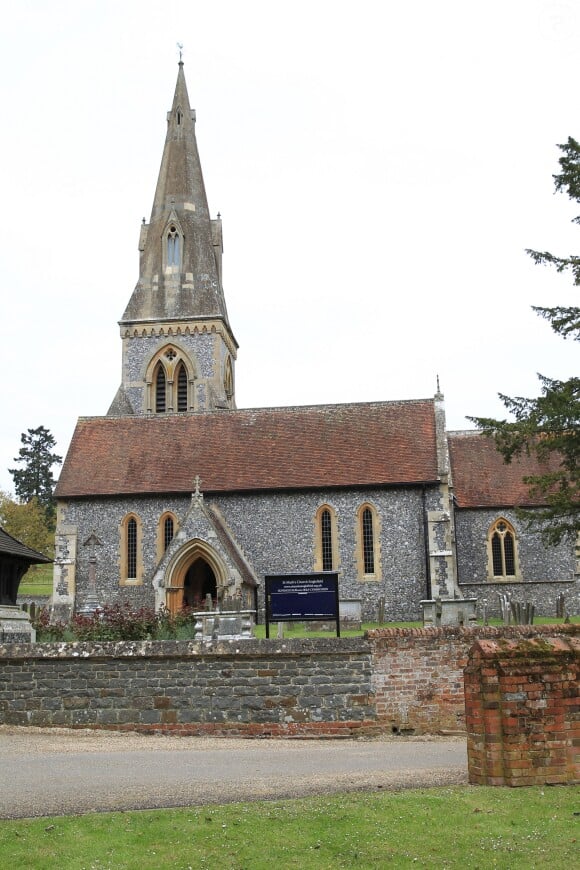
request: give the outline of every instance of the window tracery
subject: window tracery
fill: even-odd
[[[517,542],[514,527],[503,517],[495,521],[490,528],[488,534],[488,549],[490,569],[489,573],[492,579],[516,579],[518,575]]]

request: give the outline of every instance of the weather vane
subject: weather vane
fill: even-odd
[[[183,44],[178,42],[177,45],[177,46],[179,50],[179,59],[180,63],[182,62],[183,46]]]

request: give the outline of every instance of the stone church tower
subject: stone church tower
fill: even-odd
[[[143,221],[139,242],[140,260],[139,279],[120,322],[122,344],[122,382],[108,412],[109,416],[164,414],[235,408],[234,373],[237,345],[229,323],[222,285],[222,220],[210,218],[195,134],[195,112],[190,106],[183,66],[180,62],[172,108],[167,116],[167,135],[149,224]]]

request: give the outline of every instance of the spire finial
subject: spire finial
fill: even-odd
[[[183,43],[182,43],[177,42],[177,46],[179,50],[179,64],[182,65],[183,63],[182,59],[183,49]]]

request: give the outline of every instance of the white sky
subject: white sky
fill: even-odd
[[[434,394],[439,373],[450,429],[468,428],[464,415],[503,415],[497,394],[538,395],[537,371],[559,378],[575,374],[577,346],[556,337],[529,306],[575,303],[578,298],[569,278],[533,265],[523,251],[528,246],[567,255],[580,248],[574,206],[564,195],[553,195],[552,174],[558,170],[556,144],[580,133],[579,77],[580,3],[575,0],[291,0],[211,0],[74,0],[0,0],[1,209],[0,216],[1,345],[0,489],[13,489],[9,473],[24,430],[43,425],[52,431],[64,456],[78,416],[105,414],[121,379],[121,344],[117,324],[138,277],[138,240],[141,217],[149,218],[177,71],[177,41],[182,42],[190,100],[197,111],[197,134],[211,214],[221,211],[224,223],[224,282],[231,323],[240,347],[236,373],[238,407],[425,398]]]

